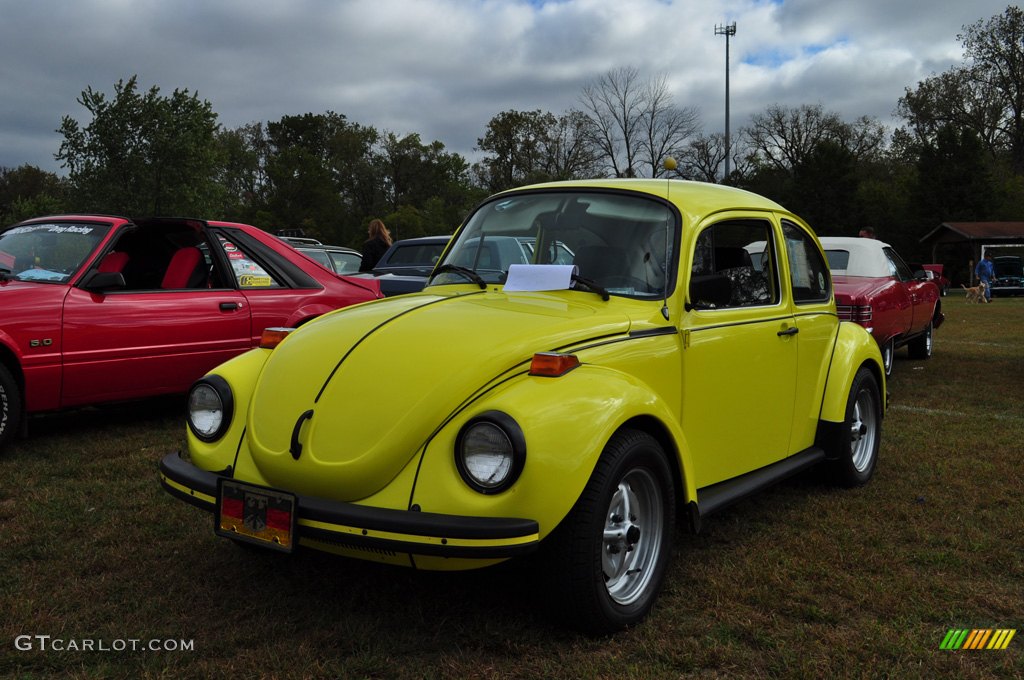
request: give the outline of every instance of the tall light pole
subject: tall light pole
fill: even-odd
[[[730,133],[730,113],[729,90],[729,44],[730,36],[736,35],[736,21],[729,24],[715,26],[715,35],[724,35],[726,39],[725,93],[725,172],[723,181],[727,181],[730,173],[730,158],[731,154]]]

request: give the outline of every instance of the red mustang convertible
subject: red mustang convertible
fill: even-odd
[[[249,225],[188,219],[130,219],[106,216],[60,216],[27,220],[0,233],[0,448],[25,424],[24,414],[187,391],[192,382],[220,363],[257,345],[264,328],[278,326],[294,327],[333,309],[382,297],[376,281],[341,277],[304,256],[278,238]]]
[[[887,376],[891,372],[896,348],[907,345],[910,358],[925,359],[931,357],[934,329],[939,327],[944,319],[941,309],[939,286],[922,271],[914,272],[889,244],[873,239],[841,237],[820,237],[820,241],[829,261],[840,319],[851,320],[865,327],[879,343]]]

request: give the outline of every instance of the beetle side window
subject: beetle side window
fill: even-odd
[[[690,280],[690,303],[702,308],[725,308],[769,305],[779,303],[779,290],[771,227],[768,222],[757,220],[737,220],[715,224],[701,232],[696,241]]]
[[[783,221],[783,230],[790,267],[790,276],[794,300],[797,304],[813,302],[828,301],[832,288],[828,266],[810,234],[793,223]]]

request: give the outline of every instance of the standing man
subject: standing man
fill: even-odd
[[[858,237],[864,238],[875,239],[875,232],[873,228],[868,226],[869,227],[862,227],[859,232]]]
[[[984,291],[987,302],[991,302],[991,280],[995,277],[994,270],[994,266],[991,251],[985,253],[983,259],[979,261],[975,268],[975,274],[979,280],[985,284],[985,289]]]

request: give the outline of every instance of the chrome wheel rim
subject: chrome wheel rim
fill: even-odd
[[[878,432],[878,417],[874,398],[871,392],[863,388],[857,395],[850,424],[850,443],[853,467],[860,473],[864,473],[870,467],[874,453]]]
[[[930,357],[932,353],[933,333],[932,335],[933,326],[930,324],[926,332],[925,341],[925,356]]]
[[[642,596],[653,578],[662,548],[662,535],[664,527],[662,491],[654,476],[645,469],[634,469],[624,476],[613,494],[608,508],[603,532],[602,565],[607,592],[618,605],[631,605]]]
[[[888,377],[891,373],[894,355],[894,340],[890,339],[885,345],[882,350],[883,365],[885,373]]]

